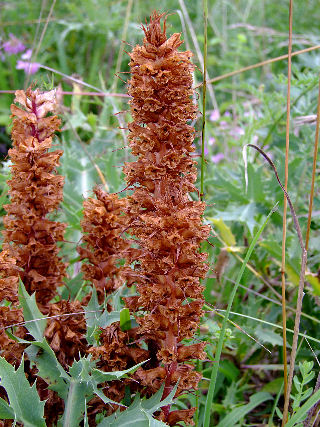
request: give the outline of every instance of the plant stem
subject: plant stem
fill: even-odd
[[[208,85],[210,83],[214,83],[216,82],[224,79],[241,73],[253,69],[258,68],[271,63],[280,61],[288,58],[288,54],[287,54],[277,57],[268,59],[268,60],[257,63],[222,75],[216,77],[207,81]],[[290,57],[309,52],[315,50],[320,49],[320,45],[317,45],[297,51],[293,52]],[[194,88],[197,88],[199,87],[203,84],[199,84],[199,85]]]
[[[204,26],[204,44],[203,65],[204,63],[203,70],[203,103],[202,132],[202,136],[201,159],[201,174],[200,181],[201,179],[200,192],[200,199],[203,200],[204,194],[204,179],[205,157],[205,135],[206,113],[206,92],[207,86],[206,81],[207,81],[206,77],[207,73],[207,23],[208,9],[207,0],[203,0],[203,4]]]
[[[133,2],[133,0],[128,0],[126,11],[126,13],[125,20],[121,37],[120,46],[116,65],[115,78],[112,85],[111,92],[116,92],[117,88],[118,80],[119,80],[117,75],[119,72],[121,67],[121,63],[123,55],[124,49],[124,40],[125,40],[127,36],[127,32],[129,21],[130,16]]]
[[[283,353],[284,375],[284,395],[287,395],[287,355],[286,326],[286,291],[285,287],[286,285],[285,281],[286,253],[286,236],[287,214],[287,200],[284,194],[283,221],[282,244],[281,276],[282,290],[282,309],[283,331]],[[288,55],[288,72],[287,95],[286,125],[286,139],[285,162],[285,180],[284,187],[287,192],[288,185],[288,173],[289,151],[290,122],[290,102],[291,80],[291,65],[292,43],[292,0],[290,0],[289,11],[289,32]],[[283,422],[287,422],[285,418]]]
[[[314,189],[316,170],[317,159],[318,147],[319,135],[320,113],[320,74],[319,76],[319,88],[318,95],[317,112],[316,127],[314,147],[313,163],[312,178],[311,189],[310,193],[309,206],[308,217],[306,237],[305,246],[306,250],[308,250],[310,231],[311,220],[314,195]]]

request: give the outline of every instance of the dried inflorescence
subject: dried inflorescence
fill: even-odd
[[[151,18],[149,26],[143,28],[145,35],[143,46],[136,46],[130,55],[130,66],[132,75],[129,85],[130,104],[133,121],[128,125],[130,144],[137,161],[125,164],[124,170],[128,186],[134,190],[129,199],[128,215],[130,219],[130,233],[134,235],[140,248],[138,257],[132,256],[130,261],[136,261],[135,269],[132,273],[139,295],[126,298],[126,303],[131,311],[144,314],[137,317],[140,337],[146,340],[154,367],[147,370],[140,368],[136,374],[143,383],[154,391],[165,382],[164,396],[168,395],[179,378],[178,394],[196,387],[202,375],[195,371],[191,365],[183,363],[191,359],[204,359],[203,343],[186,346],[182,340],[193,338],[202,314],[203,299],[200,278],[204,278],[208,268],[205,262],[207,255],[199,252],[200,243],[208,237],[209,227],[201,224],[206,203],[190,200],[189,192],[195,191],[196,167],[191,155],[193,151],[194,128],[186,123],[195,118],[197,109],[193,102],[191,51],[180,52],[176,49],[181,45],[180,34],[174,34],[167,40],[165,21],[161,28],[161,16],[155,12]],[[170,413],[167,407],[159,417],[173,426],[180,421],[191,423],[192,410]]]
[[[19,272],[15,259],[10,256],[8,252],[4,250],[0,254],[0,303],[6,301],[11,303],[10,306],[0,306],[0,356],[5,357],[7,361],[15,365],[19,365],[24,347],[8,337],[5,331],[7,327],[23,322],[22,310],[18,306],[18,294]],[[16,335],[23,337],[25,333],[24,329],[20,327],[15,331]]]
[[[141,348],[136,341],[136,329],[134,328],[129,331],[122,331],[120,327],[120,322],[114,322],[113,324],[103,329],[99,337],[100,346],[96,347],[91,347],[88,352],[93,355],[93,359],[97,361],[97,367],[102,370],[107,371],[115,371],[124,370],[147,360],[149,356],[149,352]],[[107,397],[116,402],[120,402],[125,397],[125,386],[129,385],[132,393],[135,388],[142,392],[143,387],[133,378],[129,378],[122,380],[109,382],[102,385],[103,392]],[[95,398],[94,401],[96,407],[99,406],[110,414],[119,408],[117,405],[102,405],[102,402]]]
[[[123,234],[127,227],[127,217],[123,215],[126,205],[126,199],[119,199],[116,194],[109,194],[97,187],[93,190],[97,198],[90,198],[84,201],[84,218],[81,223],[84,234],[82,239],[85,244],[84,248],[79,246],[78,251],[82,260],[86,259],[89,261],[82,265],[82,270],[84,274],[84,278],[90,282],[95,286],[100,304],[104,301],[105,295],[109,295],[124,283],[125,270],[119,265],[119,261],[124,257],[126,252],[130,245],[127,241],[123,239]]]
[[[85,354],[87,348],[86,333],[86,324],[82,307],[80,301],[72,301],[62,300],[57,303],[51,304],[49,308],[47,326],[45,332],[45,336],[49,344],[56,354],[57,358],[63,367],[72,366],[73,361],[81,355]]]
[[[13,119],[12,138],[14,147],[8,151],[12,162],[12,179],[8,181],[9,186],[10,204],[3,206],[8,213],[4,218],[4,241],[3,248],[16,260],[16,264],[19,268],[19,275],[29,293],[36,292],[37,301],[43,309],[56,293],[56,288],[63,284],[62,280],[65,274],[65,265],[58,256],[57,242],[62,241],[65,228],[65,224],[52,221],[47,218],[48,214],[57,209],[62,199],[62,194],[64,178],[55,173],[62,151],[51,151],[53,134],[59,130],[60,121],[57,116],[51,115],[55,108],[55,91],[43,92],[37,89],[33,91],[29,88],[26,92],[21,90],[16,91],[15,102],[20,104],[22,108],[12,104],[11,109]]]

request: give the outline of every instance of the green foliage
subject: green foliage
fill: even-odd
[[[163,386],[151,398],[147,399],[141,400],[137,394],[133,402],[127,410],[123,412],[117,412],[101,421],[98,427],[118,427],[127,426],[127,427],[139,425],[139,427],[158,427],[168,425],[153,418],[152,414],[157,411],[162,407],[173,403],[173,398],[175,394],[178,384],[177,384],[166,398],[162,400]]]
[[[3,358],[0,356],[0,384],[6,391],[10,404],[10,408],[1,398],[1,418],[6,419],[13,419],[16,421],[21,422],[27,427],[45,427],[46,425],[44,418],[44,406],[45,402],[41,402],[36,389],[36,382],[31,387],[25,375],[24,368],[24,358],[22,358],[20,365],[17,370]],[[31,401],[33,405],[29,405]]]
[[[248,404],[240,406],[234,409],[224,418],[222,420],[218,425],[218,427],[232,427],[238,422],[245,417],[245,415],[252,411],[254,408],[267,400],[271,400],[272,396],[268,393],[264,392],[260,392],[251,396],[250,401]]]
[[[37,341],[41,341],[43,337],[44,331],[46,327],[46,319],[44,315],[40,311],[37,305],[35,297],[35,293],[30,296],[27,292],[24,285],[20,279],[19,284],[19,300],[21,305],[23,309],[24,319],[27,328],[30,333]]]
[[[297,375],[294,376],[293,381],[295,389],[295,392],[292,396],[292,413],[287,422],[286,425],[287,426],[303,427],[303,422],[307,416],[307,410],[311,408],[309,400],[302,407],[302,403],[312,395],[313,389],[312,387],[306,387],[314,377],[316,373],[312,370],[315,363],[306,361],[299,363],[299,368],[301,377],[301,381]],[[282,419],[282,415],[279,409],[276,408],[277,415]]]

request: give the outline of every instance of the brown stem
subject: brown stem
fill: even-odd
[[[286,236],[287,214],[287,200],[284,194],[283,221],[282,246],[281,273],[282,303],[283,336],[283,346],[284,386],[284,395],[287,396],[287,348],[286,325],[286,280],[285,276],[286,260]],[[292,43],[292,0],[290,0],[289,11],[289,32],[288,55],[288,72],[287,95],[287,103],[286,126],[286,139],[285,162],[285,182],[284,186],[286,191],[288,186],[288,174],[289,152],[290,119],[290,100],[291,78],[291,65]],[[286,422],[285,417],[283,422]]]

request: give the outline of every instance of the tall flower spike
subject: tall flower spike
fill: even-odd
[[[122,238],[122,234],[127,227],[127,218],[123,215],[126,205],[126,199],[119,199],[116,194],[109,194],[104,192],[101,188],[97,187],[93,190],[97,198],[90,198],[84,201],[84,218],[81,223],[84,234],[82,239],[85,243],[85,247],[79,247],[78,250],[81,259],[87,259],[87,262],[82,265],[82,270],[84,274],[84,278],[89,281],[95,286],[100,304],[104,301],[105,295],[109,295],[124,283],[124,269],[117,265],[130,245],[127,241]]]
[[[190,200],[189,192],[197,191],[194,185],[197,176],[195,164],[191,157],[193,150],[194,130],[187,122],[196,117],[197,108],[193,102],[191,51],[181,52],[176,49],[182,44],[179,34],[174,34],[167,40],[165,20],[161,28],[161,18],[165,15],[154,12],[147,27],[143,27],[145,35],[143,46],[136,46],[130,55],[131,79],[129,83],[129,94],[132,98],[130,102],[133,121],[129,125],[129,137],[133,155],[137,156],[137,161],[125,164],[124,171],[128,185],[134,190],[129,200],[130,233],[135,236],[140,247],[140,255],[136,260],[135,269],[132,273],[137,286],[138,296],[126,297],[126,304],[137,316],[140,337],[146,339],[151,359],[146,369],[140,367],[135,376],[153,392],[165,382],[164,397],[168,395],[179,379],[178,394],[196,387],[202,375],[195,371],[193,365],[184,363],[192,359],[204,359],[203,343],[185,345],[183,340],[193,338],[202,314],[203,299],[200,278],[204,278],[208,268],[205,262],[207,255],[199,252],[200,243],[209,235],[209,227],[201,224],[206,203]],[[170,412],[170,407],[164,407],[159,418],[171,425],[175,425],[181,421],[191,424],[194,409]]]
[[[58,254],[57,242],[62,241],[65,228],[65,224],[46,219],[47,215],[57,209],[62,199],[64,177],[55,174],[62,151],[51,151],[53,134],[59,130],[60,121],[58,117],[52,114],[55,109],[55,91],[42,92],[38,89],[32,91],[30,87],[26,92],[21,90],[16,91],[15,102],[20,104],[22,108],[12,104],[11,109],[13,119],[12,138],[14,147],[8,151],[12,162],[12,179],[8,181],[10,199],[10,203],[4,207],[8,214],[4,217],[4,240],[3,249],[7,251],[10,256],[16,260],[16,264],[20,269],[19,274],[28,292],[32,293],[36,291],[36,299],[42,309],[46,311],[46,306],[56,293],[56,288],[63,284],[62,280],[65,274],[65,266]]]

